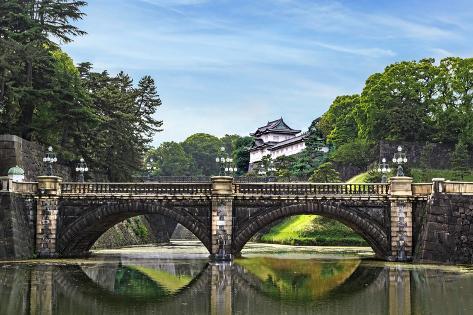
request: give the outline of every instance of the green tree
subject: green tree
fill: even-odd
[[[431,143],[427,143],[422,149],[420,156],[420,166],[424,169],[431,169],[434,164],[434,160],[437,159],[435,148],[435,144]]]
[[[336,149],[336,151],[331,155],[331,160],[339,164],[347,165],[357,167],[361,169],[367,169],[371,161],[375,160],[375,156],[373,152],[373,146],[361,140],[355,140],[355,141],[344,144]]]
[[[45,102],[51,91],[51,79],[50,74],[53,70],[52,59],[48,49],[58,46],[54,40],[61,42],[70,42],[74,36],[86,34],[71,23],[83,17],[81,9],[86,3],[82,1],[50,0],[46,1],[38,0],[21,1],[13,0],[0,1],[0,97],[0,103],[4,119],[14,119],[14,123],[2,122],[4,124],[16,127],[15,131],[24,138],[32,139],[32,125],[36,108]]]
[[[464,176],[470,173],[469,169],[470,157],[468,150],[468,148],[462,141],[458,142],[452,155],[451,161],[454,172],[455,170],[455,175],[459,177],[462,181],[464,178]]]
[[[249,149],[253,141],[252,137],[247,136],[245,137],[239,137],[235,142],[235,148],[233,152],[233,156],[235,163],[236,168],[237,166],[239,176],[248,172],[250,160],[250,153]]]
[[[357,137],[358,132],[356,122],[354,116],[354,112],[360,101],[359,95],[351,95],[349,96],[340,96],[335,99],[329,109],[321,118],[318,126],[328,142],[332,143],[338,146],[351,141]]]
[[[387,67],[384,72],[372,75],[367,81],[360,98],[360,103],[355,113],[359,135],[366,141],[390,140],[395,141],[417,141],[424,140],[431,133],[429,112],[433,104],[433,98],[435,94],[435,69],[433,59],[425,59],[418,62],[402,62],[393,64]]]
[[[311,176],[309,180],[312,182],[321,183],[333,183],[340,182],[340,175],[331,162],[326,162],[319,166],[314,172]]]
[[[174,142],[163,142],[158,148],[150,150],[148,153],[148,159],[153,158],[156,171],[153,175],[164,176],[185,176],[192,175],[192,165],[193,165],[191,157],[187,155],[183,148],[181,144]]]
[[[193,175],[207,175],[205,176],[215,175],[219,172],[217,163],[214,161],[218,154],[222,145],[222,141],[218,138],[214,136],[207,134],[201,133],[197,133],[187,138],[182,144],[185,151],[192,159],[194,164],[195,171]]]

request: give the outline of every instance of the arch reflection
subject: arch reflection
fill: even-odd
[[[144,314],[148,313],[169,314],[343,314],[349,313],[366,314],[407,314],[411,313],[428,314],[452,314],[471,313],[473,306],[470,293],[473,288],[473,274],[464,274],[432,269],[406,269],[401,265],[394,266],[355,260],[300,260],[257,257],[237,260],[233,263],[219,264],[207,264],[207,260],[161,260],[145,261],[136,259],[91,263],[86,265],[24,264],[0,264],[0,314]]]
[[[105,264],[89,265],[83,265],[80,268],[85,275],[99,287],[111,294],[127,298],[131,298],[147,300],[152,299],[163,299],[174,296],[187,289],[192,290],[193,284],[199,280],[206,282],[208,279],[200,279],[201,277],[206,278],[205,271],[209,262],[202,260],[194,260],[190,261],[182,260],[151,260],[149,261],[137,259],[123,259],[117,262],[110,262]]]

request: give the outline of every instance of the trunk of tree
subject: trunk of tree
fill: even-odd
[[[31,60],[27,60],[26,63],[26,70],[27,74],[26,83],[28,87],[32,88],[33,84],[33,69],[32,62]]]
[[[24,95],[21,99],[20,103],[21,107],[21,112],[19,124],[20,125],[21,137],[27,140],[31,140],[31,126],[33,118],[34,108],[33,101],[30,95],[26,96]],[[33,68],[31,60],[26,60],[26,86],[32,90],[33,84]]]

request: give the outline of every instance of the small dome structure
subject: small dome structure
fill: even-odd
[[[13,167],[8,170],[8,175],[15,175],[24,176],[25,172],[24,171],[21,167],[17,166]]]
[[[8,171],[8,178],[13,181],[17,182],[21,182],[24,181],[25,175],[25,171],[21,168],[18,166],[17,166],[10,168]]]

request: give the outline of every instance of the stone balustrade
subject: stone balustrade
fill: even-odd
[[[337,183],[244,183],[234,185],[234,194],[241,194],[266,195],[287,195],[292,196],[296,195],[305,196],[387,196],[389,192],[389,184],[365,183],[367,184]]]
[[[61,184],[62,195],[81,195],[92,194],[97,195],[101,194],[112,195],[196,195],[194,194],[208,195],[211,193],[211,183],[76,183],[69,182]]]

